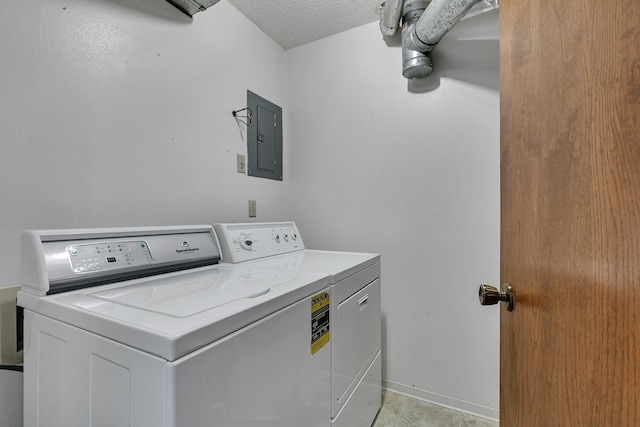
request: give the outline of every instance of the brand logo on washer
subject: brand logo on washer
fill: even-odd
[[[187,241],[183,241],[182,244],[183,247],[185,247],[185,249],[176,249],[176,253],[188,253],[201,250],[199,249],[201,248],[192,248],[190,247],[188,242]]]

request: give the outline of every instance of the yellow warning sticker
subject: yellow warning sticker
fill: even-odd
[[[330,295],[326,292],[322,292],[322,293],[315,295],[311,298],[311,354],[313,355],[330,341],[330,322],[329,318],[330,312]]]

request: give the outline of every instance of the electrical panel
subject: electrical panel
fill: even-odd
[[[283,181],[282,158],[283,149],[282,144],[282,108],[252,92],[247,90],[247,105],[251,112],[251,120],[247,130],[248,175]]]

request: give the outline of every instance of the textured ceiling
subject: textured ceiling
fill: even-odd
[[[375,21],[379,20],[379,8],[383,0],[229,0],[230,3],[284,49],[288,49],[305,44]]]

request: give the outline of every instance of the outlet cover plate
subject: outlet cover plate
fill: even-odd
[[[237,154],[237,172],[245,174],[246,172],[246,156],[243,154]]]

